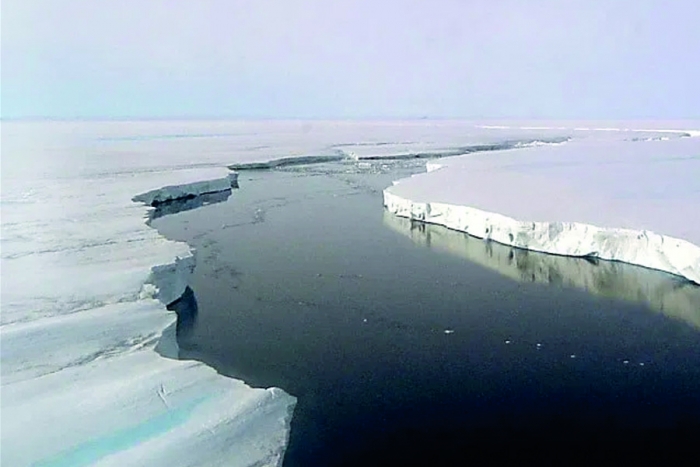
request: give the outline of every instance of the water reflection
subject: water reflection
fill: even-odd
[[[584,289],[593,294],[615,299],[645,303],[653,310],[672,318],[679,319],[700,330],[700,287],[682,278],[654,270],[617,262],[559,256],[519,249],[493,242],[489,242],[444,227],[398,217],[385,210],[383,219],[386,226],[409,237],[417,244],[456,255],[490,269],[519,282],[536,282]]]
[[[158,204],[149,214],[149,221],[151,221],[169,215],[192,210],[206,205],[218,203],[226,201],[232,195],[232,189],[217,192],[204,194],[191,197],[172,200]],[[237,182],[232,182],[232,188],[238,188]]]

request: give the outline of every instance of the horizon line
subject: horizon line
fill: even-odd
[[[260,122],[281,122],[304,121],[328,122],[389,121],[508,121],[566,121],[570,122],[611,121],[700,121],[700,117],[677,117],[671,118],[649,117],[614,117],[602,118],[580,117],[527,117],[445,116],[402,116],[330,117],[296,117],[292,116],[276,117],[271,116],[263,117],[223,116],[93,116],[86,117],[78,116],[65,117],[59,116],[12,116],[8,117],[0,116],[0,122],[123,122],[146,121],[219,121]]]

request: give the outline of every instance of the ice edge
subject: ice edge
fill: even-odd
[[[616,228],[603,228],[587,224],[572,222],[535,222],[521,221],[497,213],[489,212],[467,206],[433,202],[417,202],[391,193],[392,186],[383,191],[384,205],[387,210],[398,216],[442,226],[480,238],[519,248],[564,256],[581,257],[593,257],[605,260],[618,261],[662,271],[683,277],[700,285],[700,247],[687,241],[644,230],[635,230]],[[431,164],[427,171],[439,170],[439,164]]]
[[[141,298],[156,298],[167,306],[181,297],[189,283],[189,279],[196,265],[195,252],[188,246],[189,255],[185,256],[176,256],[174,262],[170,263],[152,266],[150,276],[143,285],[140,295]],[[170,201],[196,197],[201,195],[230,190],[233,183],[237,181],[238,174],[232,171],[228,176],[210,180],[200,181],[178,185],[170,185],[133,196],[132,201],[144,203],[150,211],[160,204]],[[147,216],[147,220],[151,217]]]
[[[489,143],[465,145],[456,147],[434,148],[416,152],[399,149],[395,153],[383,154],[369,154],[361,155],[339,148],[343,146],[353,146],[351,145],[334,145],[329,149],[333,154],[307,155],[300,155],[277,158],[265,161],[229,164],[227,168],[234,171],[259,170],[267,170],[282,167],[344,161],[380,161],[422,159],[432,159],[463,155],[480,152],[516,149],[533,146],[566,144],[572,138],[568,136],[560,137],[519,139]],[[387,146],[377,142],[376,146]]]
[[[143,299],[155,298],[166,306],[180,298],[189,284],[191,276],[196,266],[196,252],[187,244],[189,254],[185,256],[176,256],[173,262],[152,266],[150,275],[143,285],[139,297]],[[156,189],[134,196],[131,201],[143,203],[147,209],[145,219],[148,225],[148,213],[160,203],[228,190],[237,183],[238,173],[232,170],[227,177],[178,185],[171,185]],[[265,389],[270,397],[280,392],[294,400],[288,405],[284,423],[287,428],[283,445],[279,450],[269,453],[267,458],[259,460],[255,465],[280,467],[289,442],[291,421],[297,400],[280,388],[270,387]],[[161,332],[154,349],[161,357],[166,358],[178,359],[179,347],[177,343],[174,322],[164,328]],[[209,367],[204,362],[197,363]],[[222,377],[228,377],[217,372]]]
[[[141,202],[149,206],[154,207],[164,202],[194,197],[205,194],[215,193],[231,189],[231,186],[237,182],[238,178],[238,172],[232,171],[227,175],[229,176],[216,179],[201,181],[178,185],[170,185],[136,195],[131,200],[135,202]]]

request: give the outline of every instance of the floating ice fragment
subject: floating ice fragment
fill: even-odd
[[[576,357],[576,355],[575,354],[571,354],[570,357],[571,359],[575,359]]]
[[[509,344],[512,342],[510,340],[506,340],[505,343],[505,344]]]
[[[153,299],[157,296],[158,292],[158,288],[153,284],[147,283],[142,286],[139,296],[140,299]]]
[[[623,363],[624,364],[626,365],[629,364],[629,360],[624,360]]]

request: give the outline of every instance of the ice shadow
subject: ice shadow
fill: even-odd
[[[162,217],[187,211],[199,208],[203,206],[224,202],[233,194],[231,189],[226,190],[177,199],[156,204],[149,214],[149,222]],[[232,182],[232,188],[238,188],[238,182]]]
[[[198,315],[198,304],[193,290],[188,286],[182,296],[177,300],[168,305],[167,308],[170,311],[175,311],[177,316],[176,335],[178,339],[188,337],[192,332],[196,323]]]

